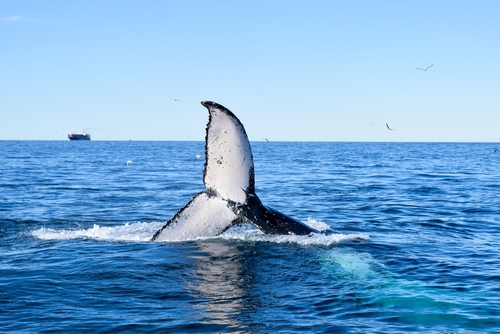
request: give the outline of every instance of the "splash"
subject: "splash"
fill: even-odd
[[[217,238],[229,240],[237,240],[259,242],[290,243],[293,243],[301,245],[320,245],[327,246],[340,243],[351,242],[365,241],[369,240],[369,236],[362,234],[331,234],[315,233],[306,236],[302,235],[272,235],[264,234],[251,225],[247,224],[245,225],[235,226]],[[321,232],[326,232],[332,230],[326,223],[314,220],[310,218],[308,220],[303,222]]]
[[[143,242],[150,241],[152,236],[164,223],[162,222],[145,223],[141,222],[137,222],[120,226],[114,226],[102,227],[96,224],[92,228],[84,229],[64,229],[42,228],[31,232],[31,235],[42,240],[60,240],[83,239],[92,239],[102,241],[117,242],[115,241],[128,242]]]
[[[42,240],[57,240],[90,239],[111,242],[147,242],[151,240],[152,235],[166,223],[163,222],[136,222],[118,226],[100,226],[94,223],[93,227],[85,229],[66,229],[42,228],[32,231],[31,235]],[[320,233],[307,236],[291,235],[267,235],[261,232],[256,228],[248,224],[243,224],[234,227],[217,237],[189,239],[183,241],[215,239],[248,241],[255,242],[294,243],[302,245],[329,245],[350,242],[365,241],[369,240],[369,236],[362,234],[326,234]],[[309,218],[305,223],[321,232],[325,232],[331,230],[329,226],[325,223]]]

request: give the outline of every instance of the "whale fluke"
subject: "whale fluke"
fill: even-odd
[[[211,237],[219,235],[234,225],[241,223],[251,223],[266,234],[290,234],[305,235],[319,232],[312,228],[262,204],[255,192],[253,158],[249,141],[243,125],[233,113],[221,105],[210,101],[204,101],[200,103],[209,110],[209,120],[206,127],[205,150],[205,165],[203,177],[206,190],[196,195],[165,224],[153,237],[152,241],[176,241],[206,237]]]

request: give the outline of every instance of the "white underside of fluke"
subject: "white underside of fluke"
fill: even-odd
[[[206,187],[215,191],[223,198],[239,203],[244,203],[247,196],[246,192],[253,181],[253,159],[249,142],[243,126],[235,116],[227,113],[225,109],[220,108],[216,106],[209,106],[210,120],[207,125],[206,148],[206,160],[204,178],[204,182]]]
[[[197,238],[201,238],[217,236],[223,231],[228,228],[237,217],[229,207],[227,202],[219,197],[210,197],[205,193],[200,193],[193,198],[183,209],[181,209],[155,239],[157,241],[175,241],[192,240]]]

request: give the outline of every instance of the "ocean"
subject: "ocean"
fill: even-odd
[[[204,142],[75,141],[0,141],[0,331],[6,333],[143,333],[154,332],[235,333],[500,333],[500,154],[493,143],[368,143],[330,142],[253,142],[256,192],[264,204],[323,231],[313,236],[267,236],[251,226],[237,226],[215,238],[163,243],[149,241],[155,232],[197,193],[203,190]]]

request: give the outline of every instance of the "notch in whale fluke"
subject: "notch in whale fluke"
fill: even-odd
[[[255,193],[253,156],[246,132],[242,123],[231,111],[221,105],[211,101],[202,101],[201,104],[209,110],[209,118],[206,129],[205,146],[205,166],[203,176],[204,183],[206,190],[196,195],[181,209],[153,236],[152,241],[178,241],[203,237],[211,237],[219,235],[234,225],[241,223],[250,223],[254,225],[266,234],[288,234],[307,235],[318,231],[279,212],[263,205]]]

